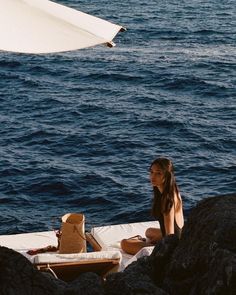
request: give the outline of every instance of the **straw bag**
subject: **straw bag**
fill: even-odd
[[[70,213],[66,214],[62,217],[62,223],[58,240],[58,244],[59,252],[60,254],[75,253],[79,253],[86,252],[86,245],[85,228],[84,223],[85,225],[85,217],[83,214]]]
[[[140,250],[144,247],[147,246],[146,239],[141,237],[140,235],[136,235],[136,236],[126,239],[123,239],[121,242],[121,247],[123,251],[129,254],[134,255]]]

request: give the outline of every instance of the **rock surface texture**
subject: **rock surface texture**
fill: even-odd
[[[84,295],[185,295],[236,295],[236,193],[235,195],[221,196],[208,198],[200,202],[191,212],[183,230],[181,241],[174,235],[168,236],[157,244],[150,257],[143,257],[132,263],[122,272],[108,275],[105,282],[97,275],[93,273],[84,273],[71,283],[66,283],[53,277],[49,274],[40,272],[22,255],[8,248],[0,247],[0,295]]]
[[[169,294],[179,294],[183,295],[192,294],[206,294],[211,295],[236,294],[236,194],[229,196],[225,196],[209,198],[202,201],[192,210],[185,227],[180,241],[174,252],[166,269],[166,273],[162,282],[162,288],[169,292]]]

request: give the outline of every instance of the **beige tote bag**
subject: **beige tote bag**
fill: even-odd
[[[85,226],[85,216],[82,214],[70,213],[66,213],[62,218],[62,222],[60,235],[59,246],[59,253],[62,254],[75,253],[79,253],[86,252],[86,247]]]

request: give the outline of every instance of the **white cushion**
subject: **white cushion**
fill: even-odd
[[[123,239],[132,237],[138,235],[142,235],[140,236],[145,237],[145,232],[149,227],[153,227],[160,228],[159,222],[157,221],[150,221],[146,222],[133,223],[125,224],[111,225],[99,227],[95,227],[91,229],[91,233],[96,240],[100,245],[102,248],[102,250],[107,250],[112,248],[116,248],[120,249],[120,241]]]
[[[12,249],[20,253],[30,260],[32,263],[34,259],[34,256],[27,254],[27,251],[31,249],[43,248],[49,246],[49,245],[53,246],[57,246],[58,243],[56,235],[54,231],[47,231],[45,232],[37,232],[18,234],[4,235],[0,235],[0,246],[4,246]]]
[[[30,249],[38,248],[42,248],[50,245],[55,246],[57,246],[57,239],[56,235],[54,231],[49,231],[45,232],[36,232],[19,234],[3,235],[0,236],[0,245],[3,246],[13,249],[20,252],[21,251],[26,251]]]
[[[98,252],[78,253],[69,254],[49,253],[44,253],[35,255],[34,258],[33,263],[37,264],[52,263],[59,263],[74,262],[88,260],[109,259],[121,259],[121,253],[118,251],[98,251]]]
[[[120,250],[122,257],[118,271],[123,271],[126,267],[129,264],[137,259],[135,256],[133,259],[133,255],[128,254],[123,251],[120,246],[120,242],[122,239],[129,238],[136,235],[140,235],[145,238],[145,231],[150,227],[160,228],[159,221],[147,221],[149,222],[144,222],[124,224],[112,225],[105,226],[99,227],[95,227],[91,229],[91,233],[98,243],[99,243],[103,250]],[[142,252],[145,253],[147,252]],[[147,254],[148,255],[151,253]]]
[[[128,260],[126,260],[123,264],[123,269],[119,269],[121,270],[125,269],[128,265],[135,261],[139,258],[146,256],[149,256],[152,252],[154,248],[154,246],[148,246],[150,247],[145,247],[141,249],[138,253]]]

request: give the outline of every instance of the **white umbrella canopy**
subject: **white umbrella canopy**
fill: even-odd
[[[118,32],[125,29],[120,26],[109,22],[54,2],[46,0],[0,0],[0,50],[23,53],[30,53],[34,54],[60,52],[80,49],[93,46],[100,44],[106,44],[111,47],[115,45],[112,41]]]

